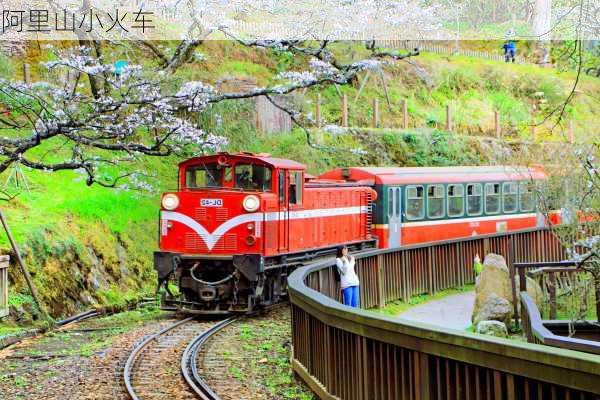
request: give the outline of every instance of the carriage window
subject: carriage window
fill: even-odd
[[[520,210],[526,212],[533,211],[535,207],[534,200],[534,194],[533,189],[531,184],[527,182],[522,182],[519,186],[519,196]]]
[[[482,212],[482,184],[467,184],[467,214],[471,216],[476,215],[480,215]]]
[[[503,193],[503,211],[506,213],[511,213],[517,211],[518,186],[516,182],[505,182],[502,187]]]
[[[252,164],[236,164],[235,169],[235,187],[246,190],[271,191],[271,169],[265,166]]]
[[[279,171],[278,183],[279,201],[282,205],[285,201],[285,172],[283,171]]]
[[[427,200],[428,202],[428,218],[440,218],[444,216],[445,200],[444,185],[429,185],[428,188]]]
[[[388,191],[388,206],[387,208],[389,217],[393,216],[394,210],[393,206],[394,194],[394,190],[393,188],[389,188]]]
[[[290,171],[289,176],[290,180],[289,185],[289,204],[302,204],[302,171]]]
[[[411,220],[422,219],[424,216],[424,190],[423,186],[408,186],[406,189],[406,215],[407,219]]]
[[[199,166],[190,167],[186,169],[186,188],[192,188],[221,187],[221,185],[224,167],[217,164],[204,164]]]
[[[487,183],[485,186],[485,212],[488,214],[496,214],[500,212],[500,183]]]
[[[462,216],[464,212],[464,187],[461,185],[448,185],[447,189],[448,203],[448,216],[453,217]]]

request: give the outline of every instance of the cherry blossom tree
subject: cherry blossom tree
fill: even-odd
[[[576,262],[581,270],[589,275],[590,279],[574,280],[572,284],[580,286],[571,288],[572,294],[578,297],[583,305],[587,304],[587,297],[594,297],[597,318],[600,318],[600,165],[597,157],[600,149],[600,141],[593,144],[578,148],[574,151],[562,150],[561,164],[547,164],[545,168],[549,176],[548,181],[537,188],[538,205],[541,213],[545,215],[546,219],[555,235],[566,249],[568,258]],[[587,307],[582,307],[571,311],[571,317],[574,322],[585,319],[588,312]],[[560,213],[560,221],[556,221],[552,216],[558,209]],[[589,296],[589,291],[593,291],[593,296]]]
[[[226,139],[207,132],[189,116],[206,110],[210,105],[224,101],[264,96],[289,113],[297,124],[301,124],[302,118],[298,111],[276,104],[272,96],[289,94],[299,89],[328,84],[345,85],[352,81],[358,73],[370,68],[379,68],[385,58],[398,60],[416,55],[417,52],[400,53],[384,51],[367,42],[368,57],[355,61],[339,62],[329,48],[333,44],[326,41],[306,45],[303,41],[239,41],[240,45],[290,52],[307,60],[307,70],[282,72],[273,85],[234,93],[222,93],[206,82],[188,80],[174,89],[170,73],[161,68],[155,70],[133,65],[117,70],[113,64],[105,63],[92,47],[81,46],[57,53],[57,60],[45,63],[44,67],[53,72],[69,72],[76,76],[74,84],[47,82],[24,83],[0,80],[0,103],[7,109],[0,117],[0,173],[16,163],[30,168],[47,171],[75,170],[81,173],[88,185],[97,184],[108,187],[116,187],[128,182],[142,182],[144,172],[125,167],[143,156],[165,156],[176,154],[186,155],[218,150],[227,143]],[[118,174],[106,172],[117,169]]]

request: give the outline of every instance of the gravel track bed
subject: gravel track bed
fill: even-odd
[[[215,322],[205,322],[191,321],[171,330],[150,343],[138,357],[132,376],[132,383],[139,398],[145,400],[156,400],[163,399],[178,400],[197,399],[197,395],[190,390],[180,371],[181,359],[186,346],[198,335],[213,326]]]
[[[295,379],[289,364],[291,348],[291,319],[289,306],[282,306],[268,312],[264,315],[238,320],[217,333],[204,345],[198,357],[198,366],[200,374],[217,395],[223,400],[314,399],[312,393],[302,382]]]
[[[35,340],[27,340],[15,346],[0,352],[0,399],[31,400],[43,399],[78,400],[114,400],[127,399],[122,382],[122,370],[130,351],[142,338],[163,328],[176,321],[159,312],[148,316],[138,312],[131,312],[111,317],[95,319],[70,326],[65,329],[55,331]]]
[[[146,337],[172,324],[177,320],[172,315],[156,311],[132,311],[114,316],[94,319],[75,324],[33,340],[27,340],[0,353],[0,399],[31,400],[59,399],[64,400],[128,400],[123,379],[123,368],[132,349]],[[261,316],[240,319],[216,334],[204,345],[198,361],[200,372],[207,382],[223,400],[286,399],[314,399],[308,388],[294,378],[289,366],[291,325],[289,307],[283,305]],[[180,373],[181,356],[187,344],[201,332],[215,323],[192,321],[165,335],[142,352],[140,356],[140,368],[133,376],[134,385],[143,399],[183,400],[196,398],[189,390]]]

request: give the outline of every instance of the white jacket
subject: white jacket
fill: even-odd
[[[355,286],[359,286],[359,280],[354,268],[355,264],[355,260],[352,256],[349,261],[346,257],[342,258],[336,258],[336,263],[340,277],[340,285],[342,290],[348,287]]]

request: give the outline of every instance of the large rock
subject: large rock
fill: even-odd
[[[505,324],[501,322],[493,320],[488,320],[486,321],[480,321],[477,325],[476,332],[480,334],[490,335],[498,337],[507,338],[508,334],[507,328]]]
[[[471,321],[475,322],[475,316],[477,316],[490,295],[494,294],[499,297],[506,300],[512,305],[512,290],[509,272],[505,259],[501,256],[496,254],[488,254],[485,258],[482,271],[476,282],[475,293],[476,291],[475,302]]]
[[[491,293],[486,300],[481,308],[479,309],[477,314],[474,314],[473,321],[475,325],[479,324],[479,322],[493,320],[502,322],[508,324],[513,314],[513,307],[509,301],[493,293]]]

